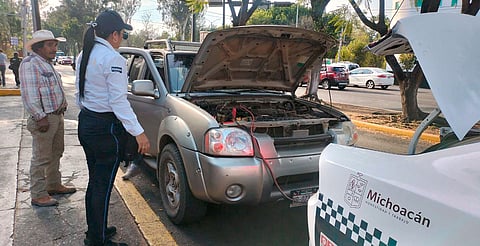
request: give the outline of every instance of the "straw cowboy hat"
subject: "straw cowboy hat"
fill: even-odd
[[[26,47],[27,51],[32,51],[31,47],[32,47],[33,44],[40,42],[49,40],[53,40],[61,42],[65,42],[66,40],[65,38],[61,37],[59,37],[55,38],[52,32],[48,30],[39,30],[35,32],[34,32],[32,36],[32,39],[30,40],[26,43]]]

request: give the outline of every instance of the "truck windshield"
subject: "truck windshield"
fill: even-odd
[[[171,89],[172,87],[172,92],[180,92],[181,88],[182,88],[185,81],[187,75],[192,65],[195,54],[168,54],[167,57],[168,75],[168,79]]]

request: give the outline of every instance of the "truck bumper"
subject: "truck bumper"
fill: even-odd
[[[204,184],[206,194],[193,194],[198,198],[215,203],[238,204],[243,204],[254,205],[259,203],[279,200],[283,199],[283,195],[274,183],[273,179],[270,172],[260,158],[252,157],[213,157],[202,154],[198,154],[202,169],[201,173]],[[307,188],[318,187],[318,167],[319,155],[300,156],[265,160],[271,168],[283,192],[289,195],[291,191]],[[236,189],[241,188],[240,195],[233,197],[227,195],[229,190],[233,189],[231,185],[235,185]]]

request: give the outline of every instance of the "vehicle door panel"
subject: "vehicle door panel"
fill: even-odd
[[[128,99],[132,107],[150,142],[151,146],[150,153],[155,156],[158,145],[157,141],[158,137],[158,128],[160,125],[161,121],[165,116],[165,112],[164,107],[160,106],[165,99],[164,93],[158,100],[150,96],[141,96],[129,94]],[[135,80],[151,80],[154,84],[154,88],[159,88],[160,81],[156,81],[155,77],[151,74],[158,72],[155,67],[150,67],[149,63],[145,62],[145,58],[140,55],[136,55],[134,59],[130,64],[129,70],[129,81],[133,82]]]

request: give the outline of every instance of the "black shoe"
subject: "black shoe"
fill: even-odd
[[[128,246],[128,244],[124,243],[116,242],[109,240],[103,244],[87,244],[85,245],[92,246]]]
[[[128,246],[128,244],[119,242],[116,242],[109,240],[103,245],[106,246]]]
[[[106,232],[106,239],[109,240],[116,234],[117,230],[115,226],[110,226],[112,227],[107,227]],[[86,237],[84,240],[84,244],[86,245],[90,245],[90,241],[88,235],[88,230],[86,233],[85,231]]]
[[[127,168],[126,172],[125,173],[122,177],[123,180],[128,180],[133,177],[141,173],[141,171],[140,167],[136,164],[132,162]]]

